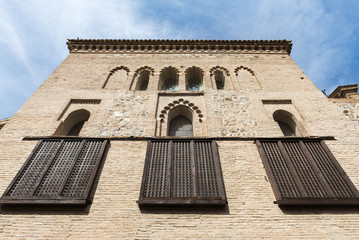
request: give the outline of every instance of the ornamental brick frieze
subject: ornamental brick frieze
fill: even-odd
[[[187,53],[192,52],[211,53],[215,52],[236,53],[285,53],[290,54],[292,46],[291,41],[285,40],[133,40],[89,39],[69,39],[67,43],[69,51],[73,53],[77,52],[82,53],[120,53],[124,52],[139,53],[158,53],[162,52],[167,53]]]

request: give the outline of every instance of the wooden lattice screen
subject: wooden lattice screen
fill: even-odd
[[[263,162],[278,204],[283,206],[286,205],[355,205],[359,204],[359,193],[326,145],[323,140],[312,140],[257,140],[256,143]]]
[[[154,140],[148,142],[148,146],[139,201],[139,205],[220,205],[222,206],[226,204],[226,199],[219,157],[217,150],[217,145],[215,141],[201,140]]]
[[[69,204],[84,205],[88,203],[90,190],[105,149],[107,144],[107,140],[73,139],[56,139],[52,140],[40,140],[37,145],[2,196],[0,202],[4,204]]]

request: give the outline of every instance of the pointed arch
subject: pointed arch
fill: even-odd
[[[111,70],[108,75],[102,87],[103,88],[108,88],[115,89],[120,87],[121,82],[125,82],[126,81],[130,71],[129,68],[128,68],[124,66],[120,66]],[[111,82],[110,80],[111,78]]]
[[[177,68],[170,66],[165,68],[160,71],[159,90],[166,90],[171,91],[178,90],[179,82],[179,71]]]

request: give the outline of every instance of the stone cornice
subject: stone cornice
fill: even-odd
[[[350,84],[352,85],[347,85],[339,86],[327,97],[329,98],[346,98],[348,94],[357,94],[358,88],[358,84]]]
[[[105,39],[68,39],[67,43],[70,53],[191,53],[189,52],[198,53],[223,53],[221,52],[230,53],[283,53],[290,54],[292,46],[292,42],[289,40],[127,40]]]

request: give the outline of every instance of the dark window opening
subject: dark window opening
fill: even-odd
[[[219,90],[223,90],[224,89],[225,81],[225,77],[223,73],[223,71],[217,70],[214,73],[214,75],[216,84],[216,88]]]
[[[85,122],[86,121],[80,121],[71,128],[68,134],[68,136],[78,136]]]
[[[150,72],[148,70],[144,70],[140,72],[138,78],[137,83],[136,90],[147,90],[149,82]]]
[[[170,90],[168,91],[178,90],[178,82],[179,78],[175,68],[171,67],[166,67],[162,72],[160,76],[160,89],[163,90]]]
[[[302,133],[301,133],[295,120],[294,121],[294,117],[291,113],[284,110],[278,110],[273,113],[273,118],[278,124],[284,136],[302,136]]]
[[[203,75],[201,69],[200,69],[197,67],[192,67],[187,70],[186,77],[186,90],[195,91],[199,91],[203,90]]]
[[[182,116],[178,116],[173,119],[172,120],[169,125],[169,136],[193,136],[193,129],[191,121],[186,118],[187,117]]]

